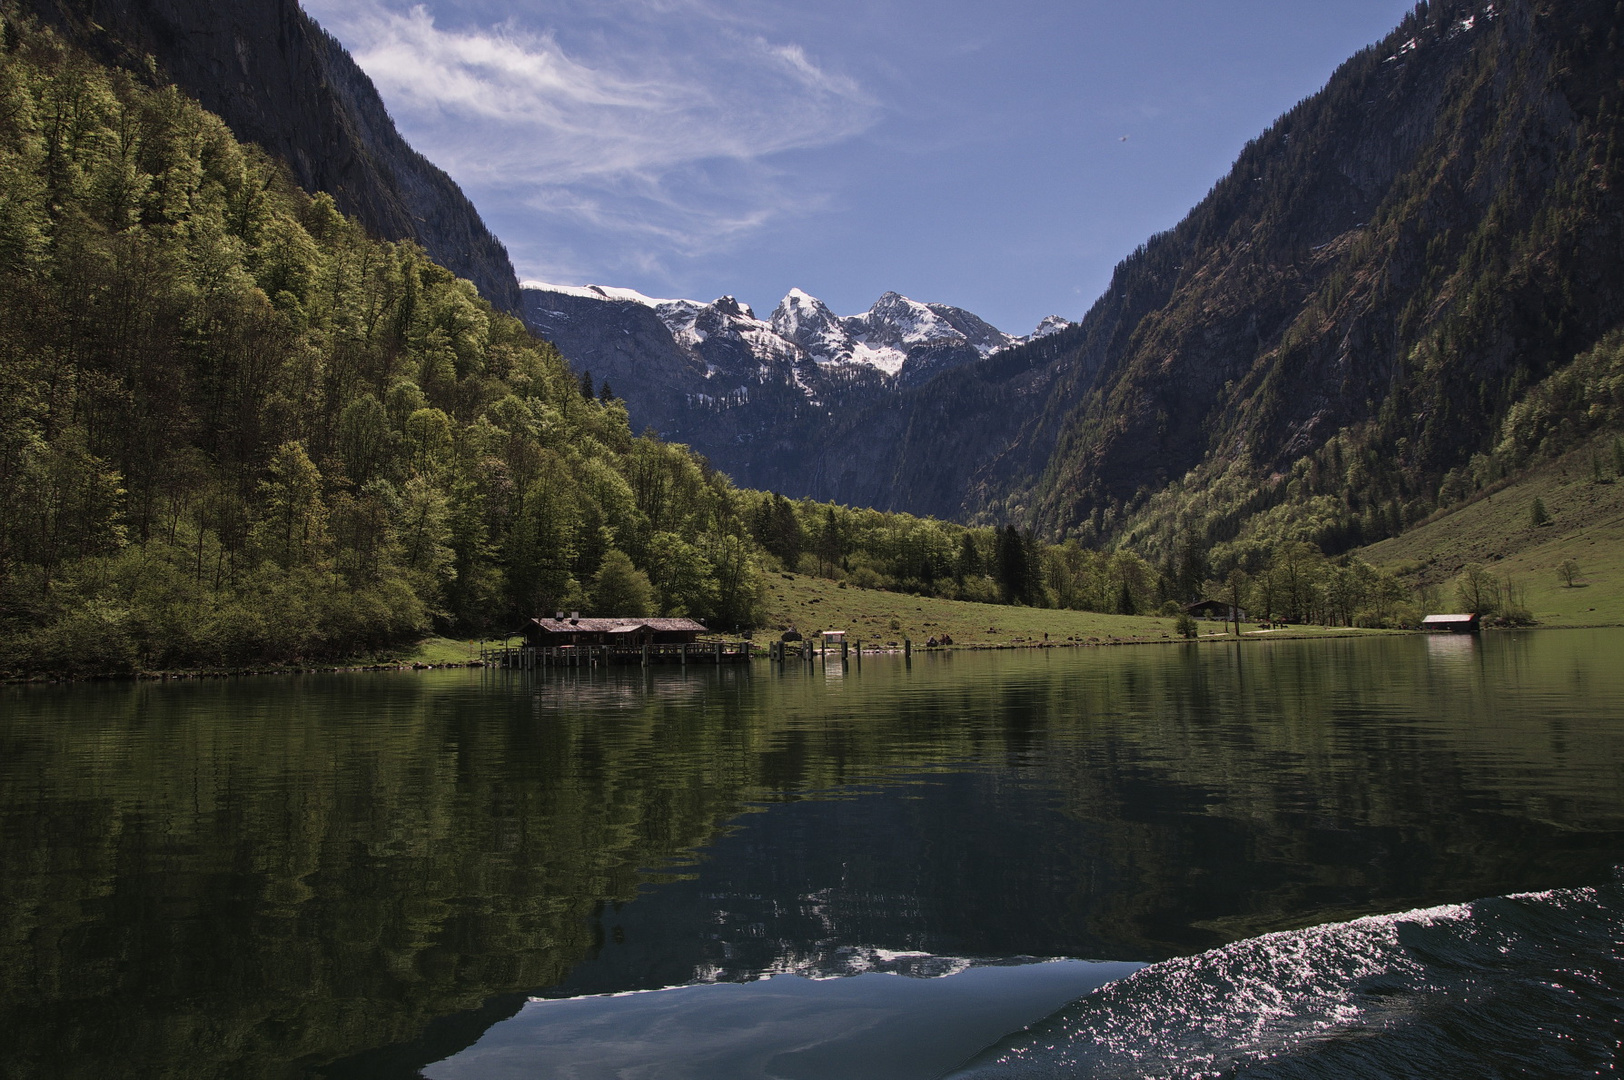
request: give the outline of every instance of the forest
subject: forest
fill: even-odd
[[[0,516],[0,666],[16,671],[109,671],[352,655],[441,626],[469,634],[508,630],[521,614],[578,605],[607,553],[620,549],[649,575],[662,607],[728,625],[752,619],[756,549],[745,526],[747,497],[681,447],[632,436],[618,403],[587,396],[559,354],[410,245],[376,242],[323,197],[298,190],[279,163],[234,139],[223,123],[174,89],[101,67],[26,20],[7,18],[0,46]]]

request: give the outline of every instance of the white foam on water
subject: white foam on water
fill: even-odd
[[[1202,954],[1152,965],[1071,1005],[981,1054],[959,1077],[1205,1078],[1284,1067],[1291,1076],[1475,1075],[1474,1071],[1513,1061],[1529,1075],[1590,1075],[1562,1070],[1609,1058],[1617,1047],[1606,1044],[1624,1013],[1624,986],[1615,963],[1624,924],[1617,909],[1615,885],[1601,889],[1555,890],[1369,917],[1241,941]]]

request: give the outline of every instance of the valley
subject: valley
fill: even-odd
[[[1248,142],[1203,198],[1184,193],[1103,288],[1045,291],[1089,306],[1018,335],[938,296],[1043,257],[1027,235],[973,247],[1029,210],[1044,149],[1075,141],[1039,239],[1083,246],[1059,219],[1122,212],[1084,194],[1089,169],[1129,170],[1154,198],[1145,144],[1207,123],[1208,112],[1151,124],[1152,81],[1227,107],[1247,87],[1184,77],[1199,60],[1237,55],[1241,9],[1191,4],[1131,49],[1134,5],[488,5],[386,0],[324,8],[356,54],[292,0],[0,0],[0,910],[0,1072],[17,1080],[118,1076],[362,1080],[562,1075],[839,1080],[1061,1075],[1598,1076],[1617,1064],[1624,909],[1624,185],[1624,1],[1424,0]],[[910,213],[953,276],[876,283],[839,316],[808,277],[771,309],[674,285],[673,266],[791,241],[797,221],[856,223],[831,277],[884,250]],[[1286,7],[1255,23],[1261,79],[1344,12]],[[513,257],[451,173],[526,208]],[[484,665],[479,649],[523,634],[560,646],[538,665]],[[1121,98],[1077,90],[1102,58],[1093,35],[1124,56]],[[555,281],[631,266],[646,289],[523,281],[513,263]],[[983,198],[973,213],[937,214],[922,197],[932,185]],[[1476,614],[1487,632],[1417,634],[1429,614]],[[405,138],[449,121],[447,172]],[[834,57],[805,45],[832,24],[862,39]],[[692,641],[752,641],[711,663],[692,664]],[[768,663],[769,645],[801,640],[815,653]],[[854,175],[898,189],[863,207]],[[1036,108],[1051,96],[1110,133]],[[855,658],[821,649],[824,630],[863,647]]]

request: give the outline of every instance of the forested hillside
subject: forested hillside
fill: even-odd
[[[96,63],[28,20],[7,14],[0,47],[0,618],[0,666],[12,670],[111,671],[172,665],[331,657],[419,634],[435,622],[471,633],[510,630],[518,616],[580,604],[607,554],[619,548],[645,570],[662,606],[727,624],[749,620],[755,572],[742,495],[683,448],[631,437],[619,403],[591,399],[555,352],[409,243],[376,242],[323,195],[310,197],[273,161],[173,87],[150,88]]]
[[[374,236],[390,240],[415,239],[437,263],[472,281],[497,308],[518,315],[521,295],[507,252],[454,181],[402,139],[371,81],[339,43],[304,12],[296,0],[13,0],[19,11],[34,14],[103,63],[122,68],[149,85],[168,79],[224,120],[241,141],[255,143],[286,164],[296,181],[308,191],[330,193],[341,211],[356,218]]]
[[[303,192],[286,169],[179,91],[103,66],[11,8],[0,31],[0,634],[0,672],[98,673],[191,666],[308,662],[362,654],[437,631],[471,636],[508,633],[526,617],[563,608],[613,615],[688,614],[727,630],[756,620],[762,569],[801,569],[865,586],[982,600],[1148,610],[1166,599],[1156,571],[1130,555],[1069,562],[1011,528],[998,531],[743,491],[684,447],[630,434],[623,404],[411,243],[378,242],[325,195]]]

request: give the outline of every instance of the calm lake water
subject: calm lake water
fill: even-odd
[[[528,675],[458,671],[0,690],[0,1076],[327,1078],[1145,1076],[1591,1076],[1619,1065],[1624,971],[1624,630],[934,655],[826,665]]]

